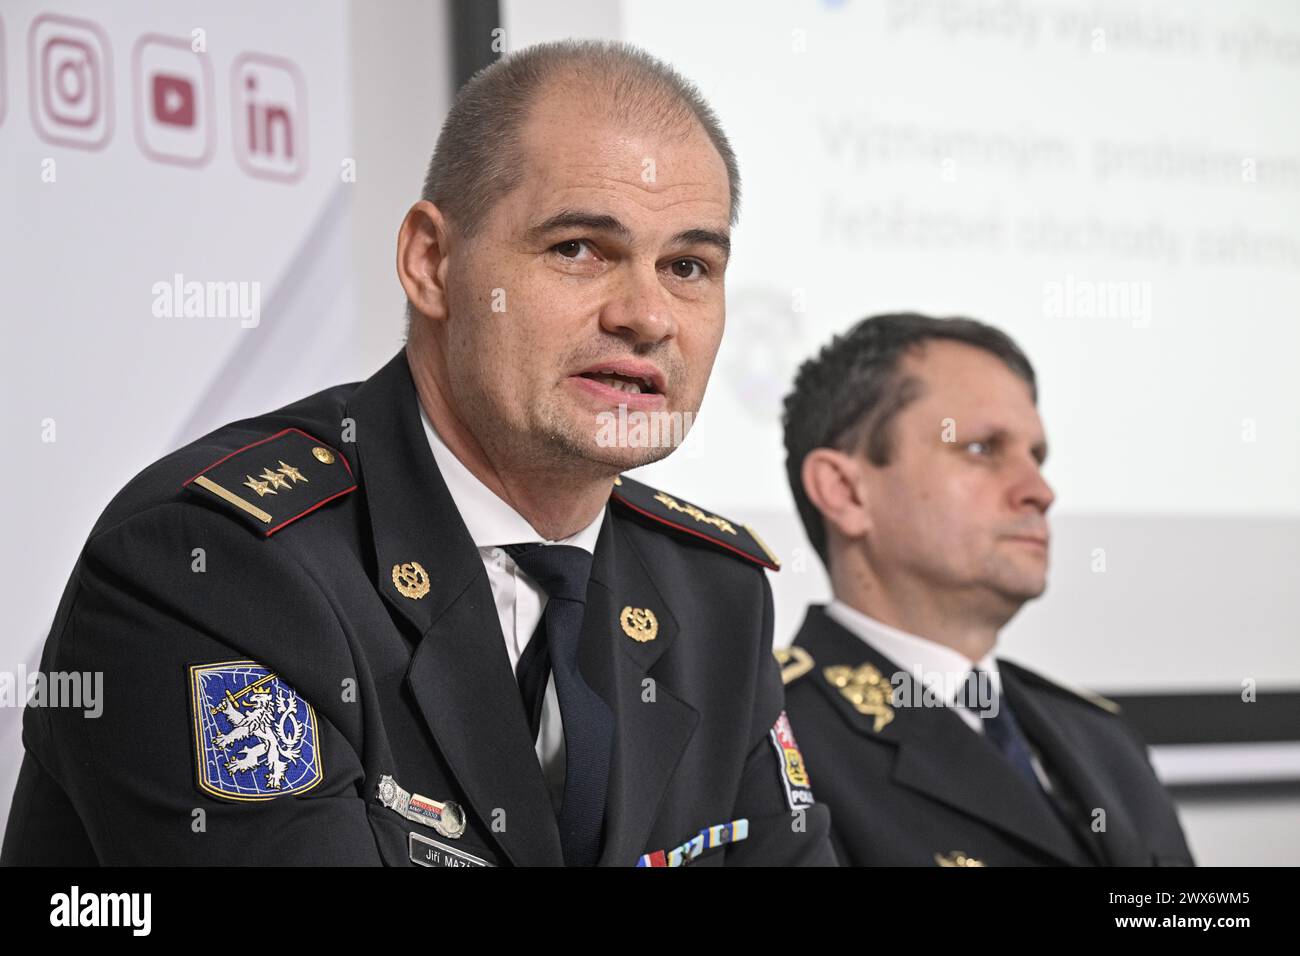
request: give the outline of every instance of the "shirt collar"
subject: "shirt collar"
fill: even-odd
[[[827,604],[826,615],[885,656],[904,671],[913,674],[919,671],[926,687],[937,685],[946,703],[952,703],[966,676],[976,667],[988,674],[994,693],[1001,695],[1001,684],[996,661],[991,651],[973,665],[965,655],[944,645],[890,626],[836,599]]]
[[[603,506],[591,523],[573,535],[556,541],[549,541],[540,535],[525,518],[478,479],[457,457],[441,438],[433,426],[422,405],[417,399],[422,423],[433,455],[451,496],[476,546],[482,550],[509,544],[532,543],[562,544],[575,546],[593,554],[606,511]]]

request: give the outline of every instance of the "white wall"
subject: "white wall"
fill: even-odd
[[[401,346],[404,298],[394,272],[396,235],[402,216],[415,199],[452,91],[446,4],[414,0],[353,4],[338,0],[267,5],[252,0],[114,3],[60,0],[59,15],[98,24],[52,23],[65,46],[55,54],[80,56],[76,43],[105,64],[101,101],[115,113],[97,149],[47,142],[32,113],[28,75],[30,26],[54,4],[13,1],[2,8],[4,104],[0,119],[0,286],[4,292],[3,440],[4,549],[0,554],[0,596],[6,609],[6,634],[0,641],[0,670],[20,675],[35,667],[62,589],[89,529],[115,491],[150,461],[227,421],[258,413],[336,383],[366,378]],[[248,175],[235,157],[238,112],[230,81],[237,58],[248,50],[283,58],[298,67],[299,89],[276,90],[272,73],[263,78],[263,96],[304,94],[305,125],[295,128],[306,157],[300,178],[288,183]],[[162,69],[193,79],[199,110],[183,137],[146,143],[180,153],[196,138],[212,136],[208,159],[198,168],[159,162],[147,155],[135,129],[136,117],[157,118],[134,94],[136,73]],[[258,283],[261,309],[256,324],[238,314],[167,318],[154,314],[154,284],[180,273],[188,280]],[[21,757],[21,706],[0,706],[0,820],[6,819]],[[206,53],[176,47],[160,66],[131,55],[140,36],[156,34],[192,41],[195,28],[203,31]],[[47,39],[38,33],[37,64]]]

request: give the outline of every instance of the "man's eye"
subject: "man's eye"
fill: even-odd
[[[702,278],[707,272],[706,266],[698,260],[691,258],[674,259],[669,267],[675,277],[682,279]]]
[[[965,447],[966,451],[974,455],[981,456],[986,456],[992,452],[992,443],[981,441],[968,442]]]
[[[579,254],[583,248],[590,249],[586,240],[578,239],[572,239],[557,244],[550,249],[559,255],[563,258],[575,260],[579,258]]]

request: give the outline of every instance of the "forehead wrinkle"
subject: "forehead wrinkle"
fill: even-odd
[[[553,193],[571,189],[584,190],[602,190],[612,192],[622,192],[629,189],[648,197],[661,197],[671,203],[686,201],[722,202],[722,195],[729,197],[724,188],[717,196],[697,195],[676,199],[672,194],[688,191],[712,192],[716,184],[708,180],[694,180],[666,183],[660,181],[646,182],[638,175],[625,177],[612,173],[604,173],[591,180],[583,180],[570,173],[577,172],[570,167],[570,171],[547,191]],[[605,170],[603,166],[593,164],[584,168]]]
[[[620,219],[617,213],[600,208],[600,204],[592,201],[587,197],[593,194],[608,194],[623,202],[630,202],[652,213],[659,213],[685,205],[702,203],[725,208],[727,203],[697,196],[676,198],[658,197],[662,200],[658,202],[649,201],[651,197],[640,195],[627,196],[627,191],[611,185],[578,185],[562,186],[550,194],[563,202],[565,206],[571,208],[582,208],[586,211],[609,214]],[[702,214],[703,222],[698,226],[725,235],[730,235],[730,224],[724,213],[715,221],[710,222],[710,215]],[[565,199],[566,192],[576,192],[580,194],[579,198]]]
[[[668,182],[658,175],[650,183],[641,177],[643,159],[649,158],[655,161],[657,169],[666,165],[657,158],[666,152],[660,143],[651,148],[637,138],[623,137],[614,142],[602,142],[594,152],[587,146],[574,141],[571,123],[563,126],[566,136],[561,143],[548,149],[533,137],[526,137],[527,171],[544,180],[549,173],[557,180],[573,179],[577,173],[595,173],[595,178],[619,183],[652,193],[684,188],[721,189],[730,203],[730,188],[725,165],[711,142],[703,135],[694,143],[673,144],[672,151],[685,151],[685,156],[678,155],[669,166],[689,171],[693,178]],[[714,167],[719,176],[698,178],[700,167]]]

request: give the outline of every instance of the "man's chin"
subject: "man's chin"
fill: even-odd
[[[649,443],[639,434],[620,434],[615,430],[595,428],[590,430],[574,425],[552,432],[552,442],[561,445],[570,458],[583,460],[613,474],[623,472],[661,460],[671,454],[677,446],[671,443]]]
[[[694,419],[693,413],[663,411],[652,413],[629,412],[625,408],[592,415],[584,410],[570,416],[553,432],[570,452],[587,460],[621,472],[661,460],[671,454],[684,440]]]
[[[1041,578],[1024,578],[1014,581],[1003,582],[1001,593],[1010,601],[1022,604],[1040,597],[1046,592],[1046,578]]]
[[[1020,606],[1041,596],[1046,590],[1046,573],[1043,567],[1031,568],[1004,564],[985,578],[985,584],[992,593],[996,594],[1000,602],[1018,610]]]
[[[644,448],[592,445],[584,456],[593,463],[606,466],[618,472],[624,472],[664,459],[675,450],[670,447],[648,447]]]

